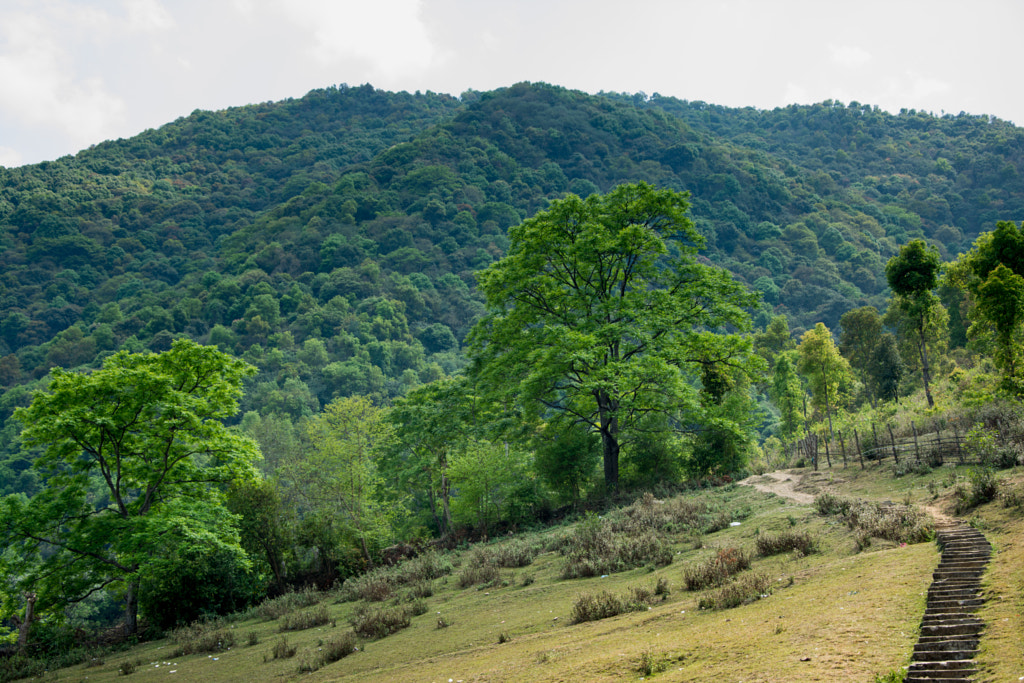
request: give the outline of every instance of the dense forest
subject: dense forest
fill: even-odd
[[[864,104],[831,102],[770,110],[734,109],[654,95],[586,94],[544,84],[523,83],[490,92],[393,94],[366,86],[325,88],[303,98],[194,114],[130,139],[105,142],[74,156],[0,172],[0,490],[8,539],[19,538],[0,566],[6,581],[40,586],[40,612],[80,620],[111,618],[112,603],[169,626],[308,583],[329,584],[380,563],[386,546],[526,525],[588,498],[631,487],[736,474],[769,452],[783,458],[794,443],[841,413],[886,404],[933,385],[978,370],[975,394],[1021,395],[1019,345],[1024,305],[1024,130],[993,117],[882,111]],[[73,428],[105,430],[125,417],[116,410],[101,419],[74,413],[76,395],[119,404],[119,381],[141,389],[136,418],[157,395],[163,407],[148,417],[156,441],[122,441],[125,456],[189,438],[220,450],[181,451],[217,472],[160,487],[149,471],[123,492],[102,454],[112,441],[104,436],[91,451]],[[163,540],[141,558],[134,540],[91,568],[41,546],[24,519],[30,499],[61,535],[80,511],[124,503],[112,527]],[[626,252],[631,256],[607,275],[620,289],[576,286]],[[82,449],[96,456],[106,487],[76,463]],[[572,270],[575,290],[552,295],[552,278]],[[188,429],[164,422],[186,404]],[[541,314],[516,307],[524,301],[546,301]],[[24,606],[11,597],[1,608],[10,615]],[[631,358],[659,359],[635,369]]]

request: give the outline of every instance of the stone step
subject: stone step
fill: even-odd
[[[944,636],[921,636],[915,648],[927,645],[937,647],[951,647],[955,644],[963,649],[977,648],[980,641],[977,636],[956,636],[951,638]]]
[[[946,622],[948,623],[922,625],[921,630],[921,635],[939,636],[939,635],[948,637],[964,635],[979,635],[984,629],[984,625],[980,623],[968,624],[970,623],[964,623]]]
[[[943,661],[962,660],[972,660],[978,651],[973,649],[971,650],[953,650],[931,651],[915,651],[912,655],[911,660],[917,662]]]

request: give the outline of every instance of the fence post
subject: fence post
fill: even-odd
[[[880,442],[878,438],[875,423],[872,422],[872,430],[874,438],[874,450],[876,454],[877,463],[880,467],[882,461],[884,458],[884,454],[880,448]]]
[[[936,439],[935,459],[939,465],[943,465],[943,459],[941,435],[941,431],[937,420],[933,419],[933,425],[935,429]]]
[[[826,455],[829,469],[833,468],[832,467],[830,455],[829,445],[831,438],[824,438]]]
[[[912,428],[914,442],[916,463],[920,464],[921,460],[917,434],[916,427],[913,420],[911,424]]]
[[[899,463],[898,454],[892,429],[891,430],[891,425],[887,425],[888,430],[890,434],[893,455],[896,465],[900,464]]]
[[[839,431],[839,437],[841,446],[843,461],[844,470],[847,466],[847,462],[844,439],[841,431]]]
[[[862,469],[865,469],[863,454],[859,441],[859,436],[856,428],[854,432],[856,446],[859,456],[860,462]]]
[[[964,458],[962,449],[960,443],[958,432],[954,423],[953,427],[954,439],[956,447],[956,453],[960,463],[962,466],[964,463]]]

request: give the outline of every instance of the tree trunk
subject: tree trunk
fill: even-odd
[[[934,408],[934,402],[930,390],[930,371],[928,355],[926,345],[924,329],[922,328],[920,332],[920,337],[919,346],[922,365],[922,375],[926,397],[928,402],[929,408]]]
[[[138,579],[133,576],[128,578],[126,582],[127,588],[125,598],[125,629],[126,635],[133,636],[138,634]]]
[[[599,393],[597,399],[600,421],[600,431],[603,449],[604,478],[606,489],[611,492],[618,489],[619,463],[619,455],[620,447],[618,439],[618,421],[614,414],[615,406],[606,394]]]
[[[37,594],[33,592],[26,592],[24,596],[26,600],[25,619],[19,626],[19,632],[17,642],[17,648],[19,652],[24,652],[27,646],[30,628],[34,618],[34,606],[37,599]]]

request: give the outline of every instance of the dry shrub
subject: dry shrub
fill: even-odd
[[[409,626],[411,622],[409,612],[403,608],[395,607],[381,607],[377,608],[364,607],[357,609],[352,619],[353,631],[360,637],[368,639],[376,639],[383,638]]]
[[[855,502],[851,499],[839,495],[832,491],[826,490],[814,498],[814,505],[819,514],[829,516],[846,516]]]
[[[726,609],[750,603],[769,595],[772,588],[771,579],[766,575],[759,572],[754,572],[742,575],[731,581],[718,590],[701,597],[698,603],[699,609]]]
[[[397,566],[395,572],[400,584],[409,584],[425,582],[451,574],[453,568],[449,559],[433,550],[431,550],[403,562]]]
[[[515,568],[524,567],[532,564],[533,560],[537,553],[537,549],[524,541],[520,540],[514,540],[501,544],[493,549],[493,561],[499,566],[505,568]]]
[[[325,594],[313,588],[305,588],[299,591],[291,592],[265,601],[255,608],[255,615],[266,620],[274,620],[291,612],[320,603],[326,598]]]
[[[190,625],[173,630],[170,634],[170,638],[175,644],[175,648],[171,654],[175,657],[201,653],[222,652],[235,645],[235,636],[233,631],[225,627],[219,619],[209,622],[196,622]]]
[[[742,549],[730,547],[719,549],[714,556],[703,563],[689,566],[684,569],[683,578],[687,591],[694,591],[722,584],[732,576],[750,567],[751,555]]]
[[[331,638],[325,642],[322,652],[322,657],[325,664],[333,663],[357,651],[357,639],[354,631],[347,631],[339,635]]]
[[[934,536],[934,527],[930,516],[914,507],[903,505],[892,505],[863,501],[859,501],[851,507],[844,520],[849,528],[860,535],[884,539],[896,543],[917,543],[931,540]]]
[[[657,588],[653,589],[641,586],[635,586],[630,588],[626,596],[622,597],[607,591],[602,591],[596,594],[583,594],[578,597],[573,607],[570,618],[573,624],[599,620],[625,613],[647,609],[657,593]]]
[[[326,605],[321,604],[312,609],[299,612],[294,612],[284,616],[279,627],[280,631],[294,631],[303,630],[333,622],[330,617]]]
[[[370,602],[382,602],[392,597],[400,586],[422,584],[451,573],[452,565],[448,558],[441,555],[432,550],[406,560],[393,567],[379,567],[363,574],[346,579],[337,595],[341,601],[353,601],[361,599]]]
[[[271,652],[273,659],[287,659],[293,657],[297,651],[297,646],[290,645],[285,637],[282,636],[273,646]]]
[[[934,529],[930,516],[913,506],[887,504],[846,498],[826,491],[815,498],[815,506],[820,514],[840,516],[855,535],[859,548],[867,547],[872,537],[885,539],[895,543],[915,543],[927,541],[934,537]]]
[[[765,557],[792,551],[797,551],[800,555],[805,556],[815,552],[816,548],[814,541],[808,532],[782,532],[776,535],[766,534],[759,535],[756,542],[758,554]]]
[[[666,566],[672,562],[674,556],[671,548],[652,531],[648,530],[635,534],[616,535],[611,530],[611,526],[603,523],[596,518],[589,518],[577,526],[577,532],[566,548],[567,559],[562,572],[562,578],[569,579],[596,576],[618,572],[645,565]]]

